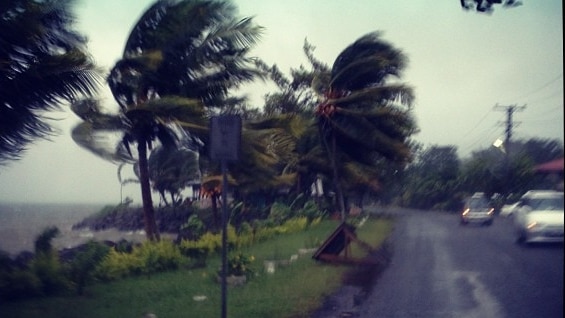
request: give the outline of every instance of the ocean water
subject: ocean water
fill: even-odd
[[[126,232],[116,230],[92,231],[87,229],[73,230],[72,226],[88,216],[97,213],[104,205],[86,204],[38,204],[16,203],[0,203],[0,249],[14,256],[23,251],[33,251],[35,238],[46,228],[52,226],[57,226],[61,233],[52,243],[55,248],[60,249],[73,247],[91,240],[108,240],[117,241],[121,239],[138,242],[145,240],[144,231]]]

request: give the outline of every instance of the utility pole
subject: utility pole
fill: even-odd
[[[515,105],[511,105],[503,106],[496,104],[494,107],[495,110],[501,110],[506,112],[505,133],[505,139],[503,145],[504,152],[505,156],[504,161],[504,174],[505,186],[504,184],[505,194],[504,192],[505,198],[510,193],[508,193],[510,178],[510,153],[512,133],[512,129],[520,123],[513,122],[513,114],[517,111],[521,111],[525,109],[526,105],[519,106]]]
[[[495,110],[501,110],[506,112],[505,135],[504,147],[507,158],[511,145],[512,131],[513,127],[518,125],[519,123],[513,122],[513,113],[517,111],[521,111],[525,109],[526,105],[520,106],[513,105],[503,106],[497,104],[494,107]]]

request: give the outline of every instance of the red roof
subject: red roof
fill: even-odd
[[[564,170],[564,158],[559,158],[561,159],[558,159],[541,164],[534,167],[534,171],[539,172],[563,172]]]

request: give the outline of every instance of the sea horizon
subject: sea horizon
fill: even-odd
[[[98,212],[106,205],[117,205],[115,204],[93,203],[46,203],[24,202],[0,202],[0,251],[6,252],[13,257],[24,251],[33,252],[35,239],[42,231],[49,227],[56,226],[61,233],[52,241],[54,248],[59,249],[71,248],[92,240],[107,240],[116,241],[123,239],[130,241],[143,241],[145,237],[144,231],[133,231],[125,232],[112,229],[101,231],[93,231],[89,229],[73,230],[73,225]]]

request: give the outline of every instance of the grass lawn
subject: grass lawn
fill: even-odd
[[[149,277],[141,276],[110,283],[103,283],[87,286],[85,296],[50,297],[14,302],[0,303],[0,317],[12,318],[23,317],[61,318],[142,317],[145,312],[155,313],[159,318],[190,317],[221,317],[221,298],[220,285],[216,279],[216,273],[221,263],[219,257],[209,259],[207,268],[192,270],[181,270],[156,274]],[[314,242],[322,242],[337,226],[339,222],[327,220],[303,232],[280,236],[245,249],[242,251],[255,256],[254,267],[256,274],[245,285],[228,287],[228,317],[308,317],[311,312],[320,306],[325,296],[332,294],[342,283],[342,276],[350,267],[331,265],[317,262],[312,259],[310,254],[302,255],[290,265],[277,268],[274,274],[265,273],[262,261],[275,258],[288,259],[301,248],[309,247]],[[385,219],[370,219],[357,231],[358,238],[377,248],[389,234],[392,228],[392,221]],[[364,252],[353,244],[351,254],[358,257],[364,256]],[[204,300],[196,301],[194,296],[205,296]]]

